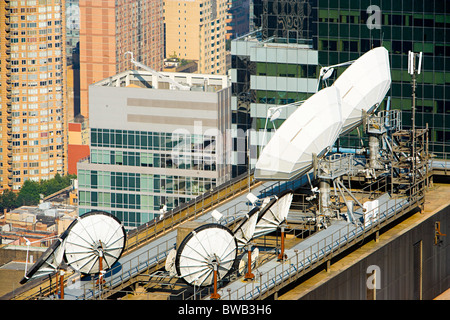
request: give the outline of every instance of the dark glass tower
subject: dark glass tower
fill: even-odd
[[[392,85],[388,94],[391,98],[391,108],[402,110],[403,125],[405,129],[411,126],[412,112],[412,94],[411,77],[408,73],[408,51],[423,52],[422,73],[417,77],[416,102],[416,128],[423,128],[428,124],[430,131],[430,150],[439,158],[450,158],[450,2],[443,0],[410,0],[406,1],[390,0],[312,0],[308,1],[276,0],[254,0],[254,14],[253,21],[256,28],[263,27],[262,35],[267,37],[276,36],[308,38],[313,40],[313,48],[319,51],[319,65],[328,66],[356,59],[372,48],[382,45],[387,48],[390,54]],[[343,72],[345,68],[339,68],[336,76]],[[387,107],[385,102],[380,108]]]
[[[317,17],[313,8],[317,5],[317,0],[274,0],[266,1],[254,0],[253,9],[253,23],[258,28],[262,28],[262,33],[263,37],[268,38],[274,36],[280,38],[289,39],[293,42],[297,42],[297,39],[310,39],[313,35],[313,23]]]

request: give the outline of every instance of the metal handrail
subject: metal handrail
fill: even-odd
[[[341,252],[346,248],[358,242],[367,237],[376,230],[396,219],[399,215],[403,215],[406,209],[410,209],[422,199],[424,195],[416,195],[406,200],[406,198],[395,198],[394,204],[388,207],[387,201],[385,211],[381,212],[380,208],[376,208],[372,210],[379,210],[377,222],[366,226],[364,223],[355,229],[349,224],[309,247],[301,251],[296,252],[296,256],[290,259],[290,263],[285,271],[283,263],[273,268],[265,272],[267,279],[263,282],[263,275],[259,275],[261,279],[259,287],[252,284],[253,288],[249,290],[247,285],[242,288],[236,290],[228,293],[228,298],[241,296],[245,299],[261,298],[273,289],[285,282],[294,280],[303,275],[314,267],[323,263]],[[282,274],[278,270],[280,265],[282,269]],[[343,228],[347,231],[343,234],[342,232]],[[303,259],[298,258],[303,253]],[[281,275],[286,274],[287,278]],[[305,256],[308,251],[309,255]],[[326,249],[330,250],[327,253]]]
[[[215,206],[241,192],[247,188],[259,183],[254,180],[253,175],[244,174],[223,184],[174,209],[171,210],[166,213],[164,219],[158,220],[155,219],[129,232],[127,236],[127,242],[125,252],[135,249],[141,244],[162,234],[189,219],[193,218],[202,214],[207,210]]]

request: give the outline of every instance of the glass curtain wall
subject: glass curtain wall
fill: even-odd
[[[440,158],[449,158],[450,150],[450,38],[450,2],[441,0],[413,1],[379,0],[318,0],[316,9],[318,17],[316,24],[317,34],[314,38],[314,43],[319,51],[319,63],[324,66],[336,64],[355,59],[372,48],[382,45],[390,52],[392,83],[391,89],[388,94],[391,98],[391,108],[402,110],[402,122],[405,129],[411,127],[412,111],[412,94],[411,77],[408,73],[408,51],[423,52],[422,73],[417,77],[416,102],[416,127],[425,128],[427,124],[430,129],[430,150]],[[341,139],[341,145],[356,143],[356,139]],[[345,69],[341,68],[336,75],[338,75]],[[386,108],[386,101],[382,107]]]
[[[93,210],[104,210],[110,212],[124,222],[125,227],[134,228],[159,216],[160,210],[163,206],[170,210],[215,187],[217,183],[216,179],[198,176],[154,174],[151,170],[168,169],[177,169],[199,171],[216,171],[216,165],[215,136],[186,134],[174,134],[170,133],[104,129],[92,128],[91,133],[91,144],[90,169],[78,169],[80,215]],[[97,165],[94,170],[92,165]]]

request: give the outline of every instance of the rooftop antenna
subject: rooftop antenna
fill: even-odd
[[[336,87],[331,86],[322,90],[315,94],[307,100],[288,117],[274,134],[262,151],[256,164],[254,176],[256,180],[291,180],[310,170],[313,164],[313,152],[321,156],[328,152],[329,147],[333,145],[338,137],[343,125],[341,109],[340,96]]]
[[[66,238],[64,257],[67,264],[77,271],[87,275],[98,274],[101,278],[105,271],[111,268],[118,261],[124,250],[126,239],[126,232],[121,222],[115,217],[107,212],[97,211],[91,211],[78,218],[71,227]]]
[[[316,92],[318,92],[320,87],[320,82],[321,80],[324,81],[328,79],[333,75],[335,68],[346,66],[353,64],[355,61],[356,60],[351,60],[353,61],[350,61],[334,65],[325,67],[322,67],[320,70],[318,82],[318,86],[316,90]]]
[[[287,190],[274,197],[258,212],[258,216],[256,224],[254,228],[253,237],[256,238],[270,233],[276,231],[279,226],[285,221],[289,213],[289,212],[293,198],[293,190]]]
[[[99,274],[99,280],[102,278],[106,270],[112,267],[118,260],[123,252],[126,240],[126,235],[125,230],[121,222],[115,217],[108,213],[100,211],[91,211],[74,220],[69,226],[57,239],[26,273],[24,277],[19,283],[25,284],[28,280],[41,277],[46,275],[50,275],[59,270],[61,275],[61,286],[63,281],[63,272],[61,272],[64,262],[75,270],[84,274]],[[61,299],[63,299],[63,288],[61,288]],[[106,268],[102,268],[105,264]]]
[[[214,223],[209,223],[198,227],[189,233],[181,242],[177,250],[175,260],[175,266],[177,274],[180,277],[188,284],[198,286],[209,286],[214,284],[216,294],[217,284],[221,279],[231,272],[236,260],[238,247],[236,238],[230,229],[220,224]]]
[[[408,72],[412,77],[412,145],[413,151],[412,149],[413,163],[413,172],[415,172],[416,165],[415,145],[416,135],[415,119],[416,107],[416,97],[417,75],[421,75],[422,61],[423,52],[417,53],[410,51],[408,53]],[[413,180],[412,183],[415,184],[415,173],[412,176]],[[416,65],[418,61],[418,66]]]
[[[25,274],[23,278],[20,282],[20,284],[25,284],[28,280],[41,277],[47,275],[52,274],[57,271],[63,259],[63,245],[61,245],[63,242],[66,234],[64,233],[58,237],[56,242],[55,240],[52,244],[28,270],[29,252],[29,246],[34,243],[43,241],[50,240],[49,238],[39,240],[31,242],[26,238],[24,237],[26,241],[27,247],[27,253],[25,269]]]

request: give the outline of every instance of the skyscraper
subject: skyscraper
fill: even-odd
[[[0,189],[11,188],[17,190],[28,179],[36,181],[52,178],[56,173],[63,174],[67,172],[66,146],[67,142],[67,113],[65,64],[65,7],[64,0],[29,0],[27,1],[1,1],[0,6],[0,59],[1,63],[0,80],[1,113],[0,136],[1,145],[0,150]]]
[[[226,32],[227,0],[194,0],[190,1],[174,0],[164,0],[164,16],[166,47],[166,57],[176,54],[178,58],[189,60],[198,60],[198,72],[208,74],[226,74]]]
[[[88,85],[131,68],[130,57],[124,54],[129,51],[133,53],[136,60],[158,71],[162,70],[164,46],[163,29],[162,0],[80,0],[80,76],[81,80],[80,87],[80,113],[85,117],[89,117],[88,106]]]
[[[249,32],[249,14],[250,0],[228,0],[228,6],[226,24],[227,22],[226,31],[226,39],[229,40],[243,35]]]
[[[253,23],[256,28],[261,28],[264,40],[272,36],[313,40],[313,48],[318,51],[318,64],[324,67],[354,60],[374,47],[383,46],[390,52],[392,84],[387,96],[391,98],[390,108],[402,110],[402,123],[405,128],[412,127],[412,92],[411,77],[408,73],[408,51],[423,52],[422,71],[417,79],[415,121],[416,128],[425,128],[427,124],[430,130],[430,151],[440,158],[448,158],[450,151],[450,73],[450,35],[448,31],[450,26],[450,5],[449,1],[435,0],[424,1],[364,0],[304,0],[300,1],[282,0],[254,0],[254,8]],[[330,80],[337,78],[346,67],[339,67]],[[340,145],[351,144],[352,139],[340,139]],[[388,103],[383,103],[382,108],[386,108]]]
[[[231,41],[232,66],[231,70],[232,92],[231,107],[233,115],[233,121],[232,128],[236,131],[233,137],[234,141],[233,160],[233,177],[246,172],[248,165],[247,153],[249,148],[251,168],[255,164],[258,157],[259,148],[267,143],[273,133],[297,107],[294,103],[308,98],[317,91],[317,78],[318,52],[312,48],[312,40],[298,40],[287,43],[288,39],[280,37],[271,37],[264,40],[260,29]],[[266,121],[267,115],[278,108],[277,117],[272,121]],[[283,107],[290,103],[291,107]]]
[[[384,46],[390,53],[392,83],[391,89],[387,96],[391,97],[391,108],[402,110],[402,123],[405,128],[412,127],[412,91],[411,76],[408,72],[408,51],[423,52],[422,71],[417,78],[415,128],[425,128],[427,124],[430,129],[430,151],[440,158],[448,158],[450,151],[450,36],[449,2],[440,0],[414,1],[337,1],[319,0],[316,9],[317,15],[315,43],[319,51],[319,63],[325,66],[352,60],[374,47]],[[338,70],[337,75],[344,70]]]

